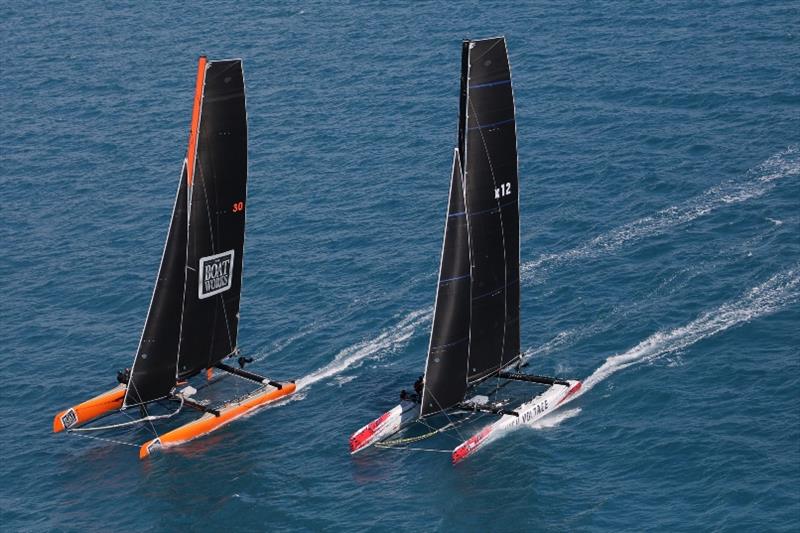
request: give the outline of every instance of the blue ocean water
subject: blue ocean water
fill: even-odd
[[[0,186],[2,206],[0,409],[0,521],[4,530],[135,530],[708,531],[797,531],[800,518],[800,10],[785,2],[515,3],[491,2],[294,2],[242,5],[235,3],[7,3],[0,7]],[[424,366],[456,125],[461,39],[501,35],[508,37],[518,116],[522,218],[522,339],[536,372],[585,379],[584,394],[538,426],[511,432],[456,468],[443,453],[384,451],[349,457],[349,433],[395,404],[398,391],[413,381]],[[131,362],[149,301],[187,139],[196,61],[201,52],[213,58],[243,57],[248,93],[250,172],[240,347],[260,361],[252,368],[278,378],[298,378],[301,389],[293,400],[250,416],[188,446],[139,461],[133,447],[50,434],[53,413],[113,386],[115,371]],[[451,448],[457,441],[446,435],[425,443],[432,448]]]

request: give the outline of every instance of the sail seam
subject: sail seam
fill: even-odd
[[[440,349],[451,347],[462,343],[465,341],[469,340],[469,337],[465,337],[463,338],[449,343],[433,346],[430,347],[430,351]]]
[[[468,87],[471,89],[476,89],[493,87],[498,86],[511,84],[511,78],[498,81],[479,84],[471,85]]]
[[[469,273],[464,275],[450,278],[441,280],[439,281],[439,285],[445,284],[446,283],[460,280],[467,279],[471,277]]]
[[[476,130],[489,129],[511,123],[515,121],[515,117],[499,121],[492,123],[482,125],[479,123],[478,126],[468,127],[468,131]],[[476,122],[479,122],[477,119],[476,118]]]

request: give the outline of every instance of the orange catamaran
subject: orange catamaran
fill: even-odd
[[[152,438],[140,446],[139,458],[144,458],[156,449],[179,445],[211,432],[261,406],[295,392],[294,381],[277,382],[243,369],[252,359],[241,356],[237,344],[244,243],[247,167],[247,127],[242,60],[209,61],[202,56],[199,61],[188,150],[183,166],[167,238],[146,321],[132,367],[118,374],[119,385],[111,390],[61,412],[54,417],[54,432],[85,433],[146,424],[155,431],[154,420],[173,418],[187,406],[203,413],[199,418]],[[237,383],[249,383],[251,389],[243,395],[238,384],[236,399],[214,403],[215,397],[204,393],[223,378],[236,378]],[[100,419],[121,412],[129,416],[123,423],[101,425]],[[238,366],[223,363],[226,358],[236,358]],[[202,386],[192,381],[199,374]],[[159,410],[166,410],[166,414],[153,414]],[[212,369],[220,370],[214,377]]]

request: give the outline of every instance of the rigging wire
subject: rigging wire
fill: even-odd
[[[80,433],[76,433],[76,436],[79,436],[85,438],[107,442],[115,444],[131,446],[132,447],[139,448],[140,446],[139,444],[131,443],[112,439],[90,435]],[[69,433],[72,433],[76,430],[70,430]]]
[[[178,408],[174,412],[163,415],[149,415],[145,417],[135,419],[130,416],[131,420],[125,422],[103,426],[95,427],[89,427],[77,428],[66,430],[70,433],[79,433],[112,429],[134,426],[134,425],[145,422],[149,422],[154,434],[158,437],[158,435],[152,422],[152,420],[156,420],[170,418],[176,415],[181,411],[184,404],[183,397],[179,396],[181,400]]]

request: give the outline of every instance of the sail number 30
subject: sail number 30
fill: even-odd
[[[240,212],[244,210],[244,202],[240,201],[238,202],[233,203],[232,210],[235,213]]]
[[[510,195],[512,191],[510,182],[506,182],[508,183],[503,184],[499,187],[494,189],[495,193],[495,199],[499,199],[506,196]]]

